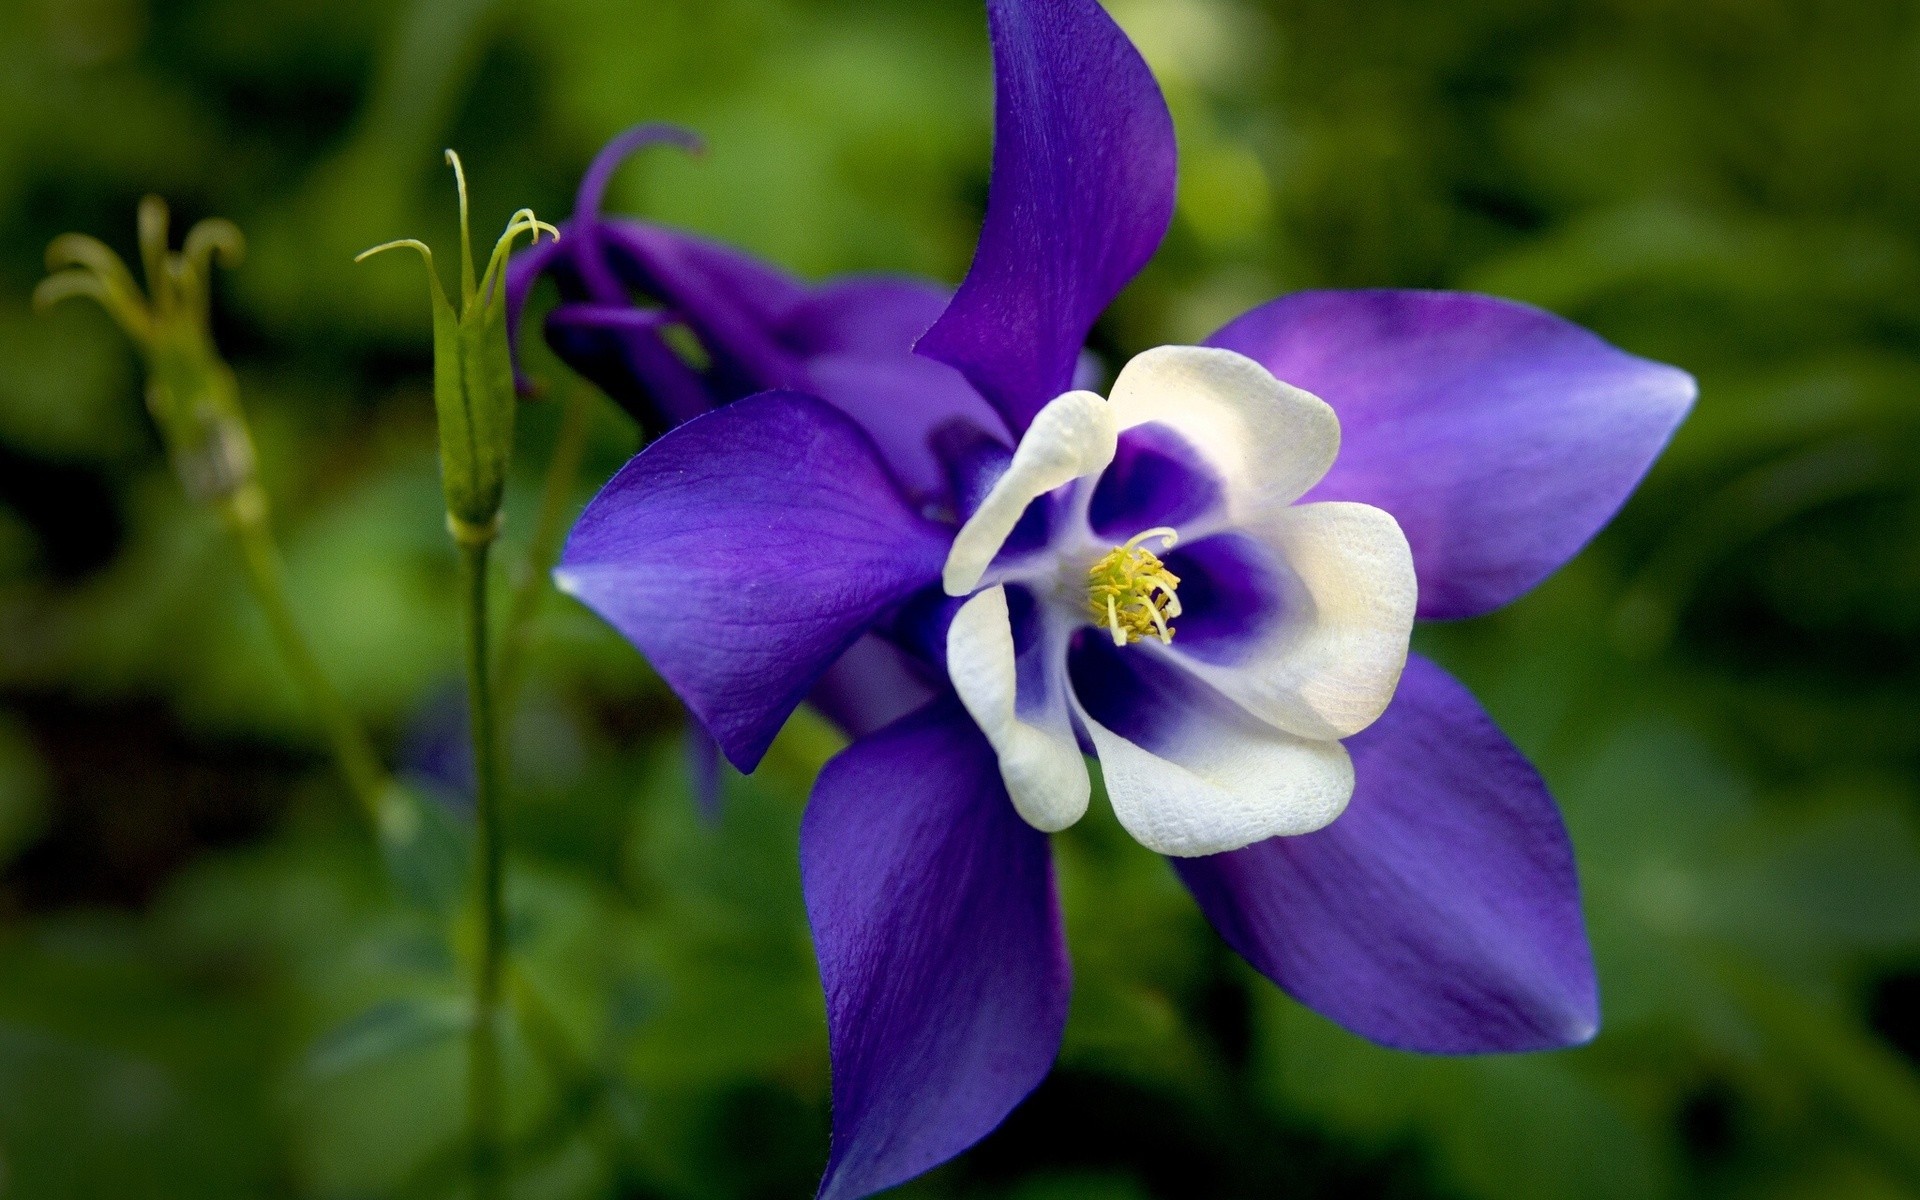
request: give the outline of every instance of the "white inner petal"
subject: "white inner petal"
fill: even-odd
[[[1231,351],[1208,347],[1168,346],[1146,351],[1129,362],[1115,381],[1110,402],[1120,430],[1148,424],[1163,424],[1189,443],[1221,477],[1229,524],[1236,524],[1256,513],[1292,503],[1322,478],[1338,454],[1341,430],[1333,410],[1318,397],[1280,381],[1256,361]]]
[[[975,590],[1029,504],[1039,497],[1078,478],[1100,472],[1111,462],[1116,450],[1118,428],[1110,402],[1090,392],[1068,392],[1049,402],[1035,417],[1016,450],[1009,466],[956,536],[943,569],[943,587],[950,596],[964,596]]]
[[[1090,776],[1069,722],[1064,679],[1053,664],[1048,664],[1050,686],[1031,723],[1021,718],[1021,709],[1034,710],[1034,697],[1019,697],[1016,652],[1005,589],[997,586],[979,592],[960,608],[949,628],[947,638],[948,673],[963,704],[995,750],[1004,783],[1018,813],[1035,828],[1049,832],[1067,828],[1085,814],[1090,798]]]
[[[1192,857],[1233,851],[1272,837],[1305,834],[1328,825],[1345,809],[1355,785],[1351,760],[1339,741],[1303,739],[1272,728],[1216,697],[1214,705],[1198,704],[1170,716],[1174,731],[1151,750],[1117,733],[1080,711],[1101,763],[1105,785],[1117,818],[1132,836],[1149,849],[1172,857]]]
[[[1302,737],[1324,739],[1351,736],[1376,721],[1391,699],[1405,663],[1417,600],[1417,585],[1410,548],[1397,522],[1383,510],[1352,502],[1326,502],[1280,508],[1250,520],[1242,530],[1270,548],[1291,573],[1281,616],[1235,665],[1202,662],[1181,653],[1177,636],[1172,645],[1173,657],[1263,721]]]

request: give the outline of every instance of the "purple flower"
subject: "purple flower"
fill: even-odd
[[[917,349],[963,374],[992,411],[941,415],[910,455],[801,383],[747,398],[666,435],[610,481],[573,531],[559,579],[643,650],[740,768],[750,769],[829,663],[877,632],[949,684],[921,709],[854,743],[822,771],[802,828],[803,881],[827,996],[834,1074],[834,1138],[821,1196],[862,1197],[938,1165],[990,1131],[1045,1075],[1060,1045],[1070,983],[1045,832],[1073,823],[1089,803],[1086,751],[1097,755],[1116,815],[1135,838],[1167,855],[1216,928],[1252,964],[1305,1004],[1377,1043],[1436,1053],[1510,1052],[1578,1044],[1598,1028],[1597,994],[1569,840],[1541,779],[1459,683],[1406,647],[1413,619],[1470,617],[1512,601],[1576,552],[1626,499],[1692,403],[1693,381],[1535,309],[1480,296],[1393,291],[1297,293],[1245,314],[1200,347],[1160,347],[1128,363],[1106,399],[1073,388],[1076,363],[1092,321],[1155,251],[1172,215],[1175,153],[1170,117],[1146,65],[1094,0],[989,0],[998,92],[992,194],[972,270]],[[926,398],[904,382],[887,399],[902,419]],[[919,469],[931,460],[945,482],[935,499]]]

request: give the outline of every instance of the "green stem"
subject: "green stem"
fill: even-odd
[[[295,616],[289,598],[285,568],[271,531],[265,498],[258,486],[250,483],[223,500],[220,509],[234,537],[251,589],[266,617],[280,653],[324,727],[339,769],[353,794],[377,832],[385,830],[391,817],[392,785],[360,725],[321,668]]]
[[[492,534],[466,538],[457,530],[467,629],[466,649],[470,721],[475,763],[478,950],[475,959],[474,999],[469,1090],[474,1195],[479,1200],[489,1200],[499,1194],[502,1143],[499,1014],[505,926],[503,898],[502,762],[489,662],[488,597],[488,560]]]
[[[560,555],[572,491],[584,457],[593,408],[593,390],[575,381],[567,390],[563,403],[562,418],[543,485],[540,504],[532,535],[516,576],[502,639],[499,694],[502,711],[511,712],[523,683],[526,658],[533,620],[550,589],[549,577]]]

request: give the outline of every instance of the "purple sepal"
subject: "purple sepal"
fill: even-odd
[[[1394,514],[1412,546],[1419,582],[1419,617],[1444,620],[1482,614],[1516,599],[1577,553],[1624,503],[1689,410],[1697,387],[1684,371],[1628,354],[1578,326],[1531,306],[1475,294],[1384,290],[1296,293],[1252,310],[1216,333],[1208,343],[1246,353],[1285,381],[1322,397],[1337,411],[1342,427],[1341,454],[1322,482],[1304,499],[1364,501]]]
[[[995,142],[986,218],[972,266],[952,303],[919,344],[918,351],[957,367],[994,406],[1017,436],[1042,405],[1072,387],[1086,337],[1097,317],[1149,259],[1165,234],[1173,212],[1176,158],[1173,124],[1155,79],[1129,40],[1095,0],[990,0],[988,7],[996,78]]]
[[[1071,983],[1046,837],[1019,819],[1001,783],[994,753],[958,705],[949,698],[854,744],[828,764],[816,784],[801,830],[802,878],[826,996],[833,1071],[833,1139],[819,1200],[856,1200],[909,1179],[960,1153],[993,1129],[1042,1080],[1060,1049]]]
[[[688,705],[739,770],[751,771],[780,727],[826,669],[888,608],[939,576],[949,537],[906,505],[863,431],[842,413],[814,397],[770,391],[683,424],[629,462],[590,504],[571,534],[555,579],[632,641]]]
[[[1539,775],[1458,682],[1433,663],[1415,654],[1384,717],[1348,742],[1358,782],[1348,810],[1319,833],[1272,840],[1224,855],[1175,861],[1178,872],[1220,934],[1249,962],[1304,1004],[1357,1034],[1391,1047],[1449,1055],[1536,1050],[1583,1044],[1599,1024],[1597,986],[1581,913],[1574,858],[1563,822]]]
[[[828,353],[807,362],[807,390],[849,415],[873,437],[884,460],[910,495],[925,504],[947,496],[948,476],[931,443],[935,428],[959,420],[992,430],[1000,427],[999,417],[957,371],[939,362],[905,353],[883,354]]]
[[[782,332],[783,341],[800,354],[808,356],[833,353],[874,354],[910,354],[916,342],[932,326],[952,299],[952,289],[909,276],[851,275],[827,282],[787,313]]]
[[[887,640],[872,634],[860,638],[822,675],[807,701],[851,738],[863,737],[926,705],[936,694],[909,657]]]

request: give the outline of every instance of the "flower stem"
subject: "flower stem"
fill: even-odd
[[[569,499],[583,459],[593,410],[593,390],[576,381],[566,389],[559,429],[542,488],[540,505],[532,535],[516,575],[503,631],[499,675],[499,695],[502,711],[511,712],[524,678],[526,655],[534,617],[550,588],[549,576],[557,561],[569,512]]]
[[[377,834],[388,827],[395,801],[391,783],[360,725],[321,668],[295,616],[289,599],[285,567],[270,528],[265,497],[257,484],[248,483],[220,500],[219,508],[236,542],[251,590],[266,617],[281,656],[325,728],[338,768]]]
[[[489,529],[477,537],[456,525],[467,630],[466,644],[470,723],[475,758],[478,949],[475,959],[474,1006],[470,1056],[469,1107],[475,1200],[489,1200],[499,1194],[502,1150],[499,1015],[505,928],[503,894],[502,764],[489,660],[488,601],[488,561],[493,532]]]

